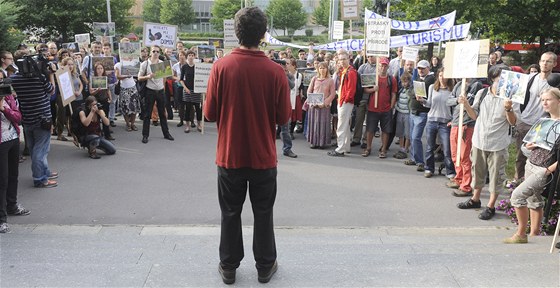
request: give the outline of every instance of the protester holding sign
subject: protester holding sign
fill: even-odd
[[[146,105],[146,109],[143,121],[142,139],[142,143],[147,144],[150,130],[150,117],[155,103],[156,103],[162,130],[165,139],[172,141],[175,139],[169,133],[167,121],[165,114],[165,101],[163,93],[165,78],[156,79],[154,74],[151,69],[151,65],[162,62],[159,58],[162,50],[159,46],[155,45],[151,47],[151,57],[142,63],[140,69],[138,76],[138,81],[146,81],[145,93],[144,96]]]
[[[102,105],[102,109],[105,113],[107,116],[109,111],[109,106],[112,100],[113,96],[111,92],[107,87],[103,88],[93,88],[94,81],[91,81],[89,85],[89,90],[92,96],[96,96],[95,97],[98,103]],[[96,62],[93,67],[94,72],[93,76],[98,77],[106,77],[104,66],[101,62]],[[105,139],[110,140],[116,140],[111,134],[109,127],[109,125],[105,125],[103,122],[103,131]]]
[[[471,159],[473,163],[472,169],[473,173],[473,184],[474,192],[472,197],[466,201],[457,204],[458,209],[476,209],[481,208],[480,196],[488,174],[490,198],[487,205],[479,215],[479,219],[484,220],[490,220],[495,214],[495,204],[503,184],[508,152],[507,150],[511,139],[510,130],[510,126],[516,124],[517,118],[514,112],[511,100],[498,97],[498,82],[503,69],[509,70],[509,67],[502,65],[496,65],[489,70],[488,79],[493,83],[488,89],[480,90],[477,94],[472,107],[468,104],[468,101],[461,101],[470,117],[476,121],[472,138],[472,144]]]
[[[123,73],[122,61],[115,65],[115,74],[117,78],[120,82],[120,85],[119,106],[126,124],[126,131],[137,131],[138,129],[135,124],[136,115],[140,112],[140,105],[138,92],[136,87],[136,83],[133,78],[133,75],[127,75]]]
[[[201,105],[202,97],[200,93],[195,93],[194,90],[195,66],[194,62],[196,53],[193,50],[186,52],[187,57],[186,64],[181,67],[181,71],[180,82],[183,87],[182,101],[185,105],[180,106],[180,110],[179,113],[184,115],[182,121],[186,121],[185,133],[190,133],[191,121],[194,121],[194,115],[191,115],[193,108],[196,112],[197,124],[197,130],[202,132],[201,120],[202,122],[202,116]]]
[[[334,80],[330,76],[327,62],[320,62],[318,65],[318,74],[312,78],[307,93],[323,93],[323,103],[318,105],[310,105],[307,113],[308,117],[307,132],[307,140],[310,144],[311,149],[321,148],[322,149],[328,146],[331,141],[331,129],[330,124],[331,120],[330,107],[336,96]]]
[[[362,80],[363,92],[362,97],[359,103],[355,103],[356,109],[355,126],[351,146],[366,145],[367,139],[366,141],[367,133],[363,133],[363,124],[366,117],[367,111],[367,107],[369,100],[371,94],[374,93],[373,85],[368,85],[364,87],[365,83]],[[367,57],[367,62],[361,65],[358,70],[358,76],[363,77],[360,75],[372,75],[375,80],[376,68],[376,57],[371,55]]]

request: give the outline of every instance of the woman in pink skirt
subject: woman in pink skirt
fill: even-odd
[[[328,63],[322,61],[318,66],[318,75],[312,78],[308,90],[308,102],[310,93],[323,93],[323,103],[318,104],[312,103],[306,103],[308,107],[308,128],[307,139],[310,144],[310,148],[315,149],[320,148],[322,149],[330,145],[331,139],[331,118],[330,107],[332,102],[335,97],[335,85],[334,80],[329,76]]]

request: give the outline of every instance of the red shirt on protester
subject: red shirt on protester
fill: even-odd
[[[210,74],[204,108],[204,115],[208,120],[217,122],[218,132],[216,164],[221,167],[228,169],[246,168],[259,169],[269,169],[277,166],[276,143],[275,135],[276,125],[282,125],[287,123],[291,114],[290,91],[286,74],[281,66],[272,61],[261,51],[236,48],[229,55],[214,63]]]
[[[351,66],[349,66],[347,71],[344,75],[342,86],[343,86],[338,99],[339,99],[338,104],[340,106],[345,103],[354,103],[354,98],[356,91],[357,80],[358,74],[356,70]]]
[[[390,76],[392,83],[391,91],[389,91],[388,78],[380,76],[378,78],[378,85],[379,89],[378,98],[378,106],[379,107],[375,108],[375,92],[370,95],[368,106],[368,111],[381,113],[385,112],[389,112],[391,109],[391,105],[392,93],[397,93],[397,81],[394,76]]]

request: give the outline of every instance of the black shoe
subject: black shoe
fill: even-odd
[[[559,242],[555,244],[555,248],[560,249],[560,242]]]
[[[147,142],[148,144],[148,136],[143,136],[142,141],[142,143],[146,144]]]
[[[159,122],[155,121],[153,121],[153,125],[155,126],[159,126]]]
[[[112,127],[116,127],[116,123],[115,125],[114,121],[110,121],[110,126]]]
[[[184,125],[183,121],[182,121],[178,123],[177,126],[178,127],[180,127]]]
[[[479,219],[484,220],[488,220],[492,218],[495,214],[495,208],[493,208],[485,207],[483,211],[478,215]]]
[[[218,270],[221,276],[224,283],[227,284],[232,284],[235,282],[236,270],[227,270],[222,268],[221,263]]]
[[[362,143],[360,147],[363,149],[366,149],[367,148],[367,144],[366,143]]]
[[[297,156],[293,151],[289,150],[289,151],[283,153],[283,155],[291,158],[297,158]]]
[[[169,134],[163,137],[166,139],[172,141],[174,141],[174,138]]]
[[[8,215],[19,216],[23,216],[30,215],[31,212],[27,209],[22,206],[23,205],[17,204],[16,206],[10,209],[8,207],[7,212]]]
[[[480,208],[481,206],[481,202],[479,201],[473,201],[472,198],[468,200],[467,201],[458,203],[457,206],[460,209],[471,209]]]
[[[258,281],[261,283],[268,283],[276,272],[278,268],[277,262],[275,261],[272,267],[268,270],[258,270]]]
[[[196,125],[193,120],[191,123],[191,128],[195,128],[196,126]]]
[[[361,143],[352,141],[350,145],[352,147],[354,147],[360,145],[360,144]]]
[[[116,139],[112,136],[110,135],[105,137],[106,140],[111,140],[109,141],[114,140]]]

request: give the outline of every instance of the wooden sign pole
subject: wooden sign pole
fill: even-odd
[[[379,69],[378,71],[379,63],[379,57],[376,57],[376,82],[375,82],[377,86],[377,91],[375,91],[375,98],[374,107],[377,108],[378,108],[378,104],[379,86]]]
[[[457,145],[457,149],[455,167],[459,167],[460,166],[461,158],[461,142],[463,138],[463,124],[464,104],[460,103],[462,104],[459,104],[459,117],[458,128]],[[466,95],[466,78],[462,78],[461,92],[460,96]]]

